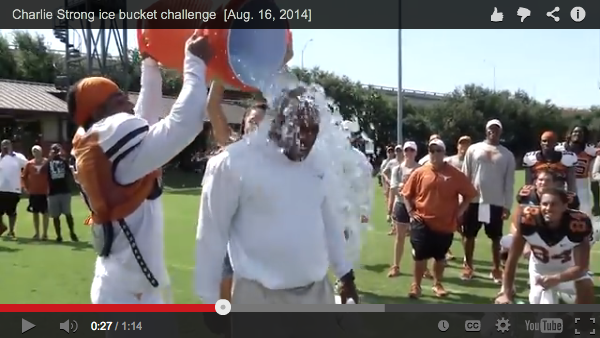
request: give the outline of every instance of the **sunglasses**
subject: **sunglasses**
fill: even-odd
[[[444,151],[444,149],[439,148],[431,149],[430,147],[429,152],[430,153],[443,153]]]
[[[415,152],[415,149],[411,148],[406,148],[405,147],[404,152]]]

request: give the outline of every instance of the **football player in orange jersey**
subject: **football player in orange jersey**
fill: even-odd
[[[517,194],[516,199],[518,204],[513,215],[517,214],[516,213],[522,205],[539,205],[542,191],[547,188],[556,187],[559,183],[551,171],[545,170],[539,172],[535,181],[535,185],[526,185],[521,188]],[[509,235],[505,235],[501,240],[501,255],[504,262],[508,255],[508,250],[512,241],[512,237],[516,231],[516,225],[513,218]],[[567,192],[568,202],[568,209],[579,210],[580,204],[579,200],[576,194],[572,192]],[[559,188],[563,188],[560,185]],[[527,250],[525,252],[527,255]]]
[[[567,294],[575,297],[575,303],[582,304],[593,304],[595,297],[592,279],[589,273],[590,246],[589,239],[592,231],[591,222],[588,216],[580,211],[568,209],[568,197],[566,192],[559,188],[547,188],[542,193],[539,206],[522,205],[515,220],[516,224],[516,232],[510,249],[503,280],[504,290],[513,290],[517,263],[526,245],[529,244],[531,251],[529,267],[530,287],[529,300],[530,304],[557,304],[562,294]],[[503,292],[496,300],[496,304],[505,304],[512,303],[514,292]]]
[[[567,186],[567,190],[575,192],[576,188],[575,173],[575,166],[577,163],[577,157],[573,152],[556,150],[557,138],[555,132],[547,131],[542,134],[540,144],[540,150],[529,152],[523,156],[523,167],[526,168],[525,173],[525,185],[534,184],[537,174],[541,171],[549,170],[553,172],[556,179],[562,181],[562,184]]]
[[[575,165],[576,185],[576,193],[578,196],[581,204],[580,209],[589,216],[592,214],[591,187],[590,175],[593,162],[596,156],[596,148],[592,145],[588,143],[589,137],[589,132],[586,126],[576,126],[569,135],[566,142],[556,146],[556,151],[569,151],[574,153],[577,157],[577,164]]]

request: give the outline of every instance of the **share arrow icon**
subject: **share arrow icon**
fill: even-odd
[[[22,319],[22,334],[36,327],[36,325],[24,319]]]

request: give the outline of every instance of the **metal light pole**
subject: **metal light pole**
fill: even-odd
[[[397,105],[397,144],[401,144],[403,139],[403,104],[402,76],[402,49],[401,28],[398,31],[398,82]]]
[[[301,68],[304,69],[304,53],[309,44],[309,43],[313,41],[313,39],[312,38],[308,40],[303,47],[301,53]]]
[[[496,90],[496,65],[494,63],[490,62],[487,60],[483,60],[484,62],[492,66],[493,70],[493,87],[494,93]]]

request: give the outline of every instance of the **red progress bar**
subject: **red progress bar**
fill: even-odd
[[[98,305],[90,304],[0,304],[0,312],[53,312],[57,313],[76,312],[216,312],[215,304],[157,304],[159,305],[117,304],[113,305],[103,304]]]

